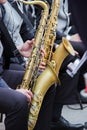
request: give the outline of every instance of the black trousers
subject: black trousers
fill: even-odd
[[[38,119],[35,127],[34,130],[51,130],[50,125],[51,119],[52,121],[52,117],[53,103],[55,95],[55,90],[56,90],[54,85],[52,86],[51,86],[49,90],[47,92],[44,98],[40,111]]]
[[[12,90],[1,88],[0,91],[3,91],[2,95],[0,95],[0,99],[3,99],[1,100],[0,101],[0,107],[0,112],[2,112],[6,114],[6,121],[5,119],[6,130],[19,130],[19,129],[23,130],[27,130],[27,123],[28,107],[27,105],[25,96],[19,93]],[[54,85],[50,87],[45,96],[43,100],[43,101],[39,115],[35,128],[35,130],[50,130],[50,123],[52,116],[52,112],[53,102],[55,94],[55,87]],[[16,89],[17,85],[21,84],[24,73],[24,68],[21,68],[21,71],[19,65],[13,65],[15,64],[11,65],[9,70],[4,70],[4,71],[1,76],[11,88]],[[12,114],[9,113],[11,112]],[[23,105],[24,103],[24,107]],[[9,100],[6,100],[7,99]]]
[[[5,113],[6,116],[5,121],[5,129],[8,130],[20,130],[18,129],[24,130],[28,130],[28,124],[27,126],[28,116],[28,110],[29,112],[28,104],[26,96],[18,92],[13,90],[14,89],[16,89],[17,85],[21,84],[22,79],[24,74],[24,72],[20,65],[16,65],[14,64],[10,66],[13,67],[8,70],[3,70],[2,74],[1,75],[2,85],[4,85],[0,87],[0,111],[1,113]],[[8,87],[14,88],[12,89],[8,89]],[[14,69],[14,70],[11,69],[15,68]],[[4,84],[3,82],[4,80]]]
[[[28,114],[28,105],[26,96],[22,94],[11,89],[5,88],[0,87],[0,111],[1,113],[5,113],[6,116],[5,121],[5,129],[8,130],[20,130],[18,129],[24,130],[28,130],[27,126]]]

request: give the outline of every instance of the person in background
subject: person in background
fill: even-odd
[[[76,128],[75,126],[79,126],[77,124],[69,124],[69,122],[61,116],[62,112],[63,105],[70,104],[79,103],[80,101],[80,97],[79,93],[84,86],[84,82],[83,75],[82,69],[79,70],[76,75],[72,78],[66,73],[67,66],[69,63],[70,62],[74,62],[72,61],[76,59],[71,59],[71,55],[70,57],[67,57],[67,58],[64,62],[61,68],[60,72],[60,76],[61,86],[58,86],[56,89],[56,94],[54,102],[53,111],[53,122],[52,124],[53,128],[74,129],[84,129],[80,127]],[[69,5],[67,0],[61,0],[60,3],[60,5],[58,17],[58,23],[56,32],[56,43],[58,43],[60,44],[62,40],[62,37],[66,37],[70,42],[73,47],[78,53],[77,57],[80,58],[81,58],[86,50],[86,48],[81,38],[80,37],[78,32],[73,22],[72,15],[72,14],[69,9]],[[73,96],[78,96],[74,98],[73,97]],[[76,102],[73,101],[77,100],[76,101]],[[73,89],[74,87],[74,91]],[[76,89],[76,93],[75,91]],[[72,126],[74,125],[74,127]],[[86,73],[86,70],[85,71]],[[70,127],[72,128],[69,128]]]
[[[77,0],[77,3],[75,3],[75,0],[69,0],[71,1],[68,0],[69,6],[71,8],[69,8],[71,12],[73,19],[74,25],[75,23],[76,29],[77,29],[80,36],[86,47],[87,47],[86,30],[87,31],[86,27],[87,19],[85,13],[86,9],[87,10],[86,6],[87,4],[86,0],[84,0],[84,2]],[[78,13],[75,13],[76,12]]]
[[[87,18],[86,18],[85,12],[86,12],[87,8],[86,9],[87,1],[86,0],[84,0],[84,2],[80,1],[77,0],[77,2],[75,3],[75,1],[72,1],[72,0],[69,1],[69,0],[68,0],[69,6],[72,15],[73,22],[76,27],[76,28],[83,42],[84,42],[84,46],[85,46],[85,51],[87,51],[87,38],[86,38],[87,36],[86,37],[87,27],[86,27],[87,26],[86,23],[87,23]],[[87,60],[85,61],[85,64],[82,66],[81,73],[83,75],[87,72]],[[87,98],[85,97],[85,92],[83,96],[81,95],[81,100],[85,103],[87,102]],[[83,84],[82,84],[83,82],[81,82],[82,81],[82,77],[80,78],[80,83],[79,83],[79,86],[80,86],[80,84],[82,84],[81,86],[83,86]],[[85,89],[85,84],[84,84],[84,88],[83,87],[81,87],[81,90]],[[83,79],[84,80],[84,78]]]
[[[72,17],[72,13],[70,11],[69,7],[68,0],[61,0],[60,3],[58,18],[57,31],[57,36],[56,41],[58,37],[58,41],[60,37],[61,40],[63,38],[61,37],[66,37],[70,42],[71,44],[78,53],[79,53],[79,54],[81,58],[84,53],[86,49],[85,50],[85,45],[84,45],[82,40],[81,39],[79,35],[79,33],[78,33],[73,21]]]

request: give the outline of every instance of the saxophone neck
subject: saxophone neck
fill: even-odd
[[[34,0],[30,1],[22,0],[15,0],[21,2],[26,5],[37,5],[41,6],[44,10],[48,10],[49,6],[48,8],[48,3],[40,0]]]

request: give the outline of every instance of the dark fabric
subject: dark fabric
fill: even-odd
[[[1,13],[0,16],[0,20],[3,19],[5,12],[5,11],[2,5],[0,4]]]
[[[10,70],[16,70],[25,71],[25,68],[23,66],[16,63],[14,64],[15,63],[11,63],[9,67]]]
[[[55,86],[54,85],[50,87],[45,96],[42,104],[38,119],[35,127],[34,130],[50,130],[50,124],[52,117],[53,102],[54,101],[55,93]]]
[[[20,82],[21,84],[23,77],[24,73],[24,69],[21,65],[15,64],[11,64],[9,70],[8,69],[4,69],[2,74],[1,75],[1,76],[8,85],[10,87],[14,89],[16,89],[17,85],[19,85]]]
[[[3,70],[3,73],[1,74],[0,81],[0,111],[1,113],[5,113],[6,114],[5,123],[5,129],[8,130],[20,130],[18,129],[24,130],[28,130],[27,126],[28,114],[28,105],[26,96],[25,96],[22,94],[11,89],[8,89],[9,86],[14,89],[16,89],[17,86],[21,84],[24,73],[25,72],[21,69],[22,71],[19,70],[19,71],[14,68],[14,70]],[[20,122],[22,123],[20,126]],[[18,64],[16,67],[18,66],[19,68]]]
[[[7,33],[6,35],[6,31],[9,32],[7,30],[2,20],[0,20],[0,24],[1,36],[1,41],[4,41],[2,42],[3,44],[4,50],[3,54],[4,60],[3,64],[4,62],[3,67],[5,68],[9,68],[10,57],[14,56],[13,55],[12,49],[10,44],[8,43],[13,43],[12,42],[10,38],[10,42],[9,42],[9,38],[6,37],[10,37],[9,33]],[[4,35],[3,33],[4,31],[5,33]],[[6,30],[5,32],[5,29],[6,29]],[[7,34],[8,34],[8,35],[7,36]],[[9,50],[10,50],[10,51],[9,52]]]
[[[2,37],[1,37],[1,40],[2,40],[2,38],[3,38],[4,41],[4,38],[6,38],[6,41],[7,41],[7,46],[6,43],[2,43],[3,45],[7,50],[10,50],[10,51],[8,51],[7,55],[9,54],[11,58],[11,56],[14,56],[13,51],[17,49],[16,46],[14,44],[13,40],[12,39],[4,23],[3,20],[0,20],[0,28],[3,35],[1,35]],[[5,37],[3,38],[3,37]]]
[[[27,9],[26,13],[32,24],[34,27],[36,18],[35,14],[31,14],[34,13],[35,13],[32,7],[32,5],[28,5],[28,9]],[[33,4],[33,6],[34,6],[34,5]]]
[[[0,77],[0,87],[6,88],[10,88],[9,87],[5,81]]]
[[[2,74],[3,70],[3,58],[0,58],[0,76]]]
[[[74,49],[78,52],[80,57],[82,57],[84,53],[87,49],[84,43],[83,42],[79,42],[71,41],[70,42]]]
[[[53,122],[57,122],[61,116],[62,112],[63,104],[55,103],[53,106],[52,119]]]
[[[1,20],[0,19],[0,23],[1,35],[1,41],[3,41],[2,44],[4,48],[3,56],[5,60],[5,63],[3,67],[7,69],[8,67],[9,69],[10,59],[12,57],[16,57],[18,61],[19,64],[23,64],[24,61],[23,58],[16,47],[14,42],[13,41],[6,27],[5,26],[4,22]]]
[[[22,18],[23,20],[24,21],[21,29],[24,28],[22,29],[24,30],[20,31],[20,32],[22,36],[24,39],[24,41],[26,36],[27,38],[26,40],[30,39],[30,41],[33,37],[34,39],[35,31],[31,22],[30,19],[28,19],[27,15],[24,13],[23,13],[19,10],[17,5],[16,2],[13,2],[12,5],[13,7],[18,13]],[[25,27],[23,28],[23,24]],[[26,33],[24,33],[25,31],[26,29]],[[25,36],[25,37],[24,38],[24,36]],[[27,36],[28,36],[29,37],[27,37]]]
[[[17,85],[21,85],[17,83],[21,82],[19,83],[21,83],[23,76],[24,72],[23,72],[19,70],[20,71],[16,70],[18,71],[14,70],[4,70],[4,73],[3,71],[2,77],[5,81],[11,88],[16,89]]]
[[[87,8],[87,1],[85,0],[84,1],[84,2],[80,0],[74,1],[76,0],[68,0],[69,4],[69,10],[71,11],[72,15],[73,21],[77,29],[77,30],[81,37],[86,46],[87,49],[87,26],[86,28],[87,24],[87,16],[85,12],[86,12]]]
[[[55,101],[56,103],[60,103],[64,105],[65,104],[74,104],[79,102],[78,99],[78,94],[77,96],[78,92],[77,90],[79,75],[79,73],[74,76],[74,78],[72,78],[66,73],[62,73],[64,74],[60,74],[60,78],[61,84],[60,86],[57,86],[56,91]]]
[[[6,114],[5,123],[5,129],[8,130],[20,130],[18,129],[24,130],[28,130],[27,126],[28,114],[28,105],[26,96],[20,93],[10,89],[2,88],[0,86],[0,111],[1,113],[5,113]],[[21,122],[21,126],[20,124]]]

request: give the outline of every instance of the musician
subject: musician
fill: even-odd
[[[7,0],[0,0],[1,5],[0,8],[2,12],[2,18],[0,14],[0,20],[1,24],[3,22],[2,26],[3,25],[4,25],[9,33],[6,34],[9,36],[10,33],[11,38],[10,41],[14,41],[11,43],[17,43],[19,44],[15,44],[18,51],[19,49],[21,53],[22,50],[22,55],[25,56],[25,52],[22,48],[22,45],[24,46],[24,49],[26,49],[28,53],[26,53],[26,55],[28,54],[29,57],[30,52],[33,42],[33,41],[32,37],[30,41],[28,38],[29,34],[29,32],[27,34],[27,30],[28,32],[29,30],[28,26],[30,25],[26,25],[27,23],[16,11]],[[1,66],[2,70],[1,72],[1,76],[8,86],[14,89],[16,89],[17,85],[21,83],[23,76],[25,68],[21,68],[20,62],[16,64],[13,64],[13,67],[10,61],[9,63],[10,56],[11,58],[13,55],[12,50],[13,52],[12,47],[16,48],[11,44],[10,43],[8,48],[7,48],[6,44],[3,43],[8,43],[9,41],[5,34],[5,33],[1,27],[0,25],[1,35],[1,39],[2,45],[4,49],[3,56],[5,56],[1,58],[4,58],[4,62],[3,62],[1,62]],[[35,127],[34,130],[50,130],[50,125],[52,114],[52,110],[53,102],[55,94],[55,88],[53,85],[47,92],[44,98],[39,115],[37,116],[39,117]],[[13,129],[14,130],[18,130],[20,129],[27,130],[27,128],[26,124],[23,123],[24,126],[26,126],[26,128],[23,127],[23,128],[18,128],[16,124],[15,127],[8,128],[7,130]],[[4,111],[4,109],[0,112],[6,113],[7,109],[7,108],[8,103],[6,106],[6,111]],[[27,124],[27,117],[25,121],[25,119],[23,119]],[[10,124],[8,121],[6,124],[8,127],[8,122],[10,126]],[[2,99],[5,100],[8,99],[6,98],[8,97],[4,98]],[[19,118],[18,118],[19,121],[23,120]],[[18,79],[20,76],[20,81],[18,81]],[[24,117],[28,114],[27,113],[25,110],[26,114]],[[4,102],[3,100],[2,105],[3,106]],[[18,126],[21,125],[22,126],[20,122]],[[17,19],[20,19],[20,21],[18,20],[17,22]],[[16,67],[13,69],[14,65]],[[4,63],[4,67],[3,69],[3,64]],[[9,13],[8,11],[7,9],[9,9]],[[15,2],[11,3],[14,4]],[[10,122],[14,123],[13,121]],[[12,14],[12,15],[10,14],[11,12]],[[14,40],[16,39],[17,41]],[[11,68],[9,67],[12,66]],[[10,99],[11,101],[11,96]],[[9,20],[8,18],[9,16]],[[16,34],[15,32],[16,30]],[[23,43],[21,44],[19,43]],[[20,56],[19,54],[18,56]],[[8,67],[6,66],[8,65]],[[47,115],[48,113],[48,117]],[[13,21],[10,21],[11,20]],[[31,33],[31,30],[30,31]],[[7,63],[8,61],[8,64]]]

